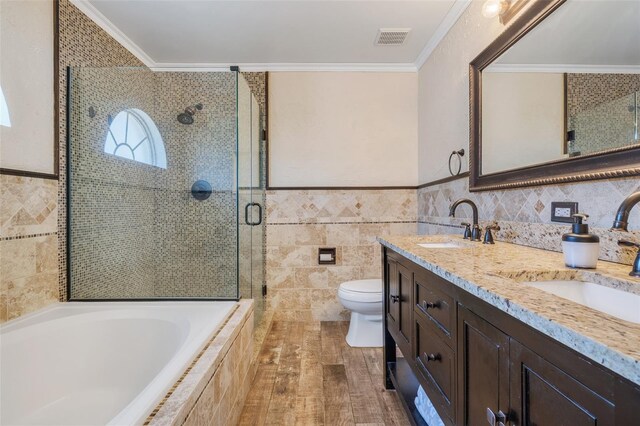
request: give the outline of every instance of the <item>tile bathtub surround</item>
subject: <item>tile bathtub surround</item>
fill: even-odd
[[[565,267],[562,256],[558,253],[499,242],[491,246],[464,241],[462,249],[457,247],[455,256],[447,249],[426,249],[416,245],[422,242],[451,240],[451,236],[413,236],[409,237],[391,237],[381,241],[386,246],[425,268],[530,326],[639,385],[640,383],[640,324],[628,322],[521,283],[536,277],[540,280],[575,279],[595,282],[613,288],[621,288],[640,295],[640,279],[629,278],[629,266],[600,261],[596,271],[576,270]],[[466,262],[459,262],[460,257]]]
[[[166,425],[188,425],[192,426],[217,425],[233,425],[237,424],[247,394],[255,372],[255,365],[252,360],[254,319],[253,301],[239,301],[237,310],[231,315],[218,333],[168,396],[147,420],[145,424],[157,426]]]
[[[630,194],[640,190],[640,181],[636,178],[628,179],[606,180],[506,190],[469,193],[468,188],[468,179],[463,179],[418,190],[419,232],[425,234],[450,233],[459,232],[451,227],[471,217],[468,206],[460,206],[454,219],[448,217],[449,205],[454,201],[461,198],[470,198],[478,205],[480,221],[486,224],[497,220],[502,229],[494,234],[496,240],[561,252],[561,235],[570,231],[570,224],[552,223],[550,219],[551,201],[574,201],[579,203],[579,210],[590,215],[588,222],[592,231],[601,237],[601,248],[600,259],[631,265],[635,257],[635,251],[627,248],[622,248],[617,245],[618,239],[625,238],[640,241],[640,206],[633,209],[630,220],[630,233],[610,230],[619,204]]]
[[[57,232],[57,197],[58,183],[54,180],[4,175],[0,175],[0,239],[41,234],[49,234]]]
[[[57,181],[52,180],[4,175],[0,175],[0,322],[7,321],[54,303],[58,300],[57,234]]]
[[[267,235],[266,278],[268,289],[268,309],[273,312],[273,320],[327,321],[349,319],[349,312],[343,309],[337,297],[337,289],[340,283],[351,280],[380,277],[380,246],[376,241],[376,236],[416,234],[416,190],[284,190],[267,192]],[[335,247],[337,254],[336,265],[318,265],[317,257],[319,247]]]
[[[4,239],[0,240],[0,322],[11,320],[49,305],[58,301],[58,290],[57,237],[54,233],[49,235],[37,236],[28,236],[24,238]]]

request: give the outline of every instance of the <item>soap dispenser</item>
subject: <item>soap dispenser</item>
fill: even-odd
[[[566,265],[573,268],[596,268],[597,261],[599,256],[599,236],[589,233],[589,229],[587,224],[582,222],[588,218],[588,215],[583,213],[572,214],[575,222],[572,226],[572,232],[562,235],[562,246]]]

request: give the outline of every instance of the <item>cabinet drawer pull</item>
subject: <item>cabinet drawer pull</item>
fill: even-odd
[[[499,413],[495,413],[489,408],[487,408],[486,412],[487,416],[487,420],[490,425],[493,426],[505,426],[507,419],[507,417],[501,410],[497,412]]]
[[[439,354],[431,354],[423,353],[423,356],[427,362],[432,361],[440,361],[441,359],[441,355]]]
[[[389,296],[392,303],[396,303],[399,302],[400,298],[399,296],[395,295],[391,295]]]
[[[425,310],[432,308],[440,308],[440,302],[436,302],[432,303],[428,302],[425,300],[423,300],[421,305],[424,311]]]

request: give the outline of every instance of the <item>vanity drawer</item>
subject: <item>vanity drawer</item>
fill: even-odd
[[[416,317],[414,330],[415,334],[414,357],[419,380],[433,403],[439,406],[449,417],[454,418],[454,410],[453,399],[455,395],[455,353],[434,331],[434,327],[426,320]]]
[[[434,322],[441,330],[444,337],[451,338],[451,332],[452,328],[455,323],[455,304],[453,298],[439,289],[439,282],[440,278],[434,275],[421,273],[423,274],[415,274],[415,294],[415,307],[414,309],[416,313]]]

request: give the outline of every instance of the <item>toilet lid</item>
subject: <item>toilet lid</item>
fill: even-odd
[[[366,279],[364,280],[358,280],[345,282],[340,285],[340,289],[346,292],[363,293],[382,293],[382,279]]]

